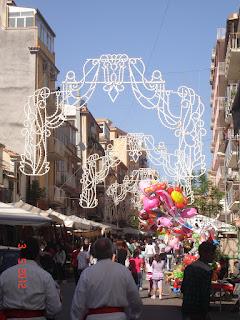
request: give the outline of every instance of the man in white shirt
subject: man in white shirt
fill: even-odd
[[[113,255],[113,250],[111,241],[107,238],[99,238],[94,245],[94,254],[98,261],[95,265],[87,268],[82,273],[74,294],[71,310],[71,320],[83,320],[86,316],[86,320],[98,320],[102,319],[107,320],[125,320],[127,319],[136,320],[140,318],[142,308],[142,304],[137,287],[129,270],[124,266],[111,260]]]
[[[61,311],[61,304],[60,297],[53,279],[51,275],[40,267],[34,260],[36,260],[39,254],[39,246],[37,240],[33,238],[29,238],[25,243],[21,251],[19,260],[17,265],[9,268],[2,273],[0,277],[0,312],[6,316],[6,319],[23,319],[45,320],[46,317],[51,318]]]

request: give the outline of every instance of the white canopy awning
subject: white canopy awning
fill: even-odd
[[[99,228],[103,231],[107,231],[113,229],[113,227],[118,227],[109,224],[101,223],[90,220],[73,215],[68,216],[61,213],[59,213],[51,209],[50,209],[46,211],[49,215],[49,217],[51,217],[55,216],[59,218],[64,221],[64,224],[66,227],[78,229],[89,230],[93,227],[98,228]]]
[[[13,204],[0,202],[0,224],[5,225],[22,225],[39,226],[47,224],[50,224],[52,220],[46,216],[41,215],[37,213],[31,213],[28,211],[20,208],[16,208]]]
[[[58,224],[62,224],[64,223],[63,220],[58,217],[54,215],[52,215],[50,216],[49,212],[41,209],[29,204],[24,202],[21,200],[19,201],[11,204],[16,208],[20,208],[29,212],[29,213],[36,214],[40,215],[44,217],[48,217],[52,219],[52,221]]]

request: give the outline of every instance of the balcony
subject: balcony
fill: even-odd
[[[221,190],[225,189],[224,188],[224,166],[219,166],[216,174],[215,183],[217,187]]]
[[[52,186],[49,191],[50,201],[56,204],[58,204],[63,205],[66,197],[65,191],[60,188],[56,186]]]
[[[213,131],[216,132],[216,130],[220,127],[224,127],[225,125],[225,97],[219,97],[217,100],[216,106],[214,107],[212,117],[214,121],[213,124]]]
[[[227,48],[225,64],[225,75],[227,79],[231,81],[235,81],[239,80],[240,70],[240,33],[233,33],[229,35],[229,36]]]
[[[48,141],[48,160],[53,161],[58,160],[62,160],[64,159],[65,151],[65,147],[63,143],[59,140],[56,138],[51,136]]]
[[[240,178],[239,171],[237,170],[233,170],[230,168],[228,168],[227,173],[227,178],[228,182],[229,182],[234,185],[239,185],[240,183]]]
[[[232,211],[234,210],[238,210],[239,209],[239,205],[240,201],[239,202],[240,196],[239,187],[238,189],[234,189],[233,185],[227,193],[227,199],[226,197],[228,209]]]
[[[224,153],[226,148],[226,143],[227,141],[225,135],[223,131],[219,132],[218,131],[218,136],[216,145],[217,147],[217,152],[219,152]]]
[[[226,167],[233,168],[233,169],[237,169],[238,163],[238,148],[237,150],[238,143],[236,139],[232,139],[230,138],[228,142],[225,156],[226,162]]]

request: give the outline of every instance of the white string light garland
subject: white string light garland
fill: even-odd
[[[52,92],[47,88],[38,89],[29,98],[25,108],[26,119],[24,123],[25,150],[21,157],[20,169],[24,174],[32,176],[40,176],[46,174],[49,170],[49,162],[47,158],[47,140],[51,134],[51,130],[61,126],[66,119],[64,113],[64,105],[71,105],[79,110],[87,103],[93,94],[97,85],[102,87],[103,91],[107,93],[111,101],[115,102],[119,95],[124,91],[126,86],[130,86],[133,94],[141,106],[147,109],[155,110],[162,125],[171,130],[178,141],[178,146],[174,153],[169,153],[164,143],[160,143],[156,148],[153,136],[141,134],[131,134],[121,139],[127,139],[129,156],[136,162],[144,151],[149,160],[156,165],[162,165],[165,174],[184,186],[190,195],[191,179],[197,175],[192,172],[200,172],[199,175],[203,174],[206,169],[202,138],[206,133],[203,120],[204,106],[199,95],[195,93],[193,89],[183,86],[179,87],[176,91],[166,89],[160,70],[154,70],[149,80],[145,76],[145,66],[141,58],[131,58],[124,54],[107,54],[95,59],[87,59],[83,67],[83,76],[81,80],[77,80],[74,71],[68,72],[59,91]],[[96,185],[104,180],[108,174],[110,167],[116,166],[119,161],[112,150],[108,149],[102,158],[95,154],[88,159],[82,178],[83,191],[80,197],[80,206],[87,207],[97,206],[96,195]],[[96,166],[96,161],[102,161],[103,169],[97,173]],[[176,105],[176,100],[180,108],[172,110]]]

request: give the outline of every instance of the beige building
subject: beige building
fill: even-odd
[[[100,133],[100,142],[106,150],[107,145],[111,144],[113,146],[112,149],[117,158],[121,160],[120,164],[111,170],[111,175],[106,179],[105,184],[105,189],[107,189],[112,183],[116,181],[120,184],[122,184],[123,180],[126,175],[131,175],[132,171],[141,168],[147,167],[146,155],[143,151],[143,155],[139,157],[138,161],[134,162],[129,155],[129,147],[126,140],[121,138],[127,135],[127,133],[119,128],[114,126],[112,122],[108,119],[97,119],[99,126],[102,130],[102,133]],[[131,199],[131,195],[127,195],[126,199],[120,202],[118,206],[114,205],[108,197],[105,201],[109,204],[107,206],[107,210],[105,210],[105,220],[109,222],[114,223],[121,227],[127,226],[132,215],[136,215],[137,211],[133,209],[130,201]]]
[[[226,29],[220,29],[218,33],[216,44],[212,54],[211,77],[210,81],[212,88],[211,102],[212,112],[211,128],[213,132],[211,150],[213,154],[211,173],[216,186],[225,193],[224,206],[224,213],[221,218],[231,223],[239,214],[239,203],[240,195],[239,188],[240,184],[239,167],[239,136],[234,134],[233,126],[232,109],[234,105],[237,91],[239,90],[238,84],[240,80],[240,22],[238,13],[234,13],[229,16],[227,20]]]
[[[19,155],[16,153],[6,148],[4,145],[0,144],[0,202],[16,202],[20,200],[22,192],[24,194],[25,184],[21,183],[22,179],[21,178],[21,173],[18,169],[18,165]]]
[[[59,72],[55,64],[55,58],[54,45],[55,33],[40,12],[35,8],[18,7],[14,1],[2,0],[0,6],[0,43],[4,45],[0,45],[0,108],[1,115],[0,124],[0,141],[10,149],[20,154],[24,152],[24,138],[21,134],[25,117],[24,112],[24,106],[27,101],[27,97],[32,95],[36,89],[47,87],[52,91],[56,90],[55,83]],[[76,205],[80,190],[80,179],[78,174],[72,174],[78,169],[79,161],[77,154],[75,139],[77,129],[70,122],[66,122],[63,126],[52,131],[51,135],[48,139],[48,160],[50,163],[50,169],[49,173],[41,177],[33,178],[21,176],[21,184],[26,186],[21,189],[20,198],[24,201],[28,200],[27,190],[30,189],[33,180],[38,180],[41,189],[45,190],[45,197],[39,200],[38,204],[44,209],[51,208],[58,210],[66,214],[71,214],[79,212],[79,206]],[[53,99],[49,99],[47,107],[48,115],[55,111],[55,105]],[[8,112],[5,111],[7,107]]]

